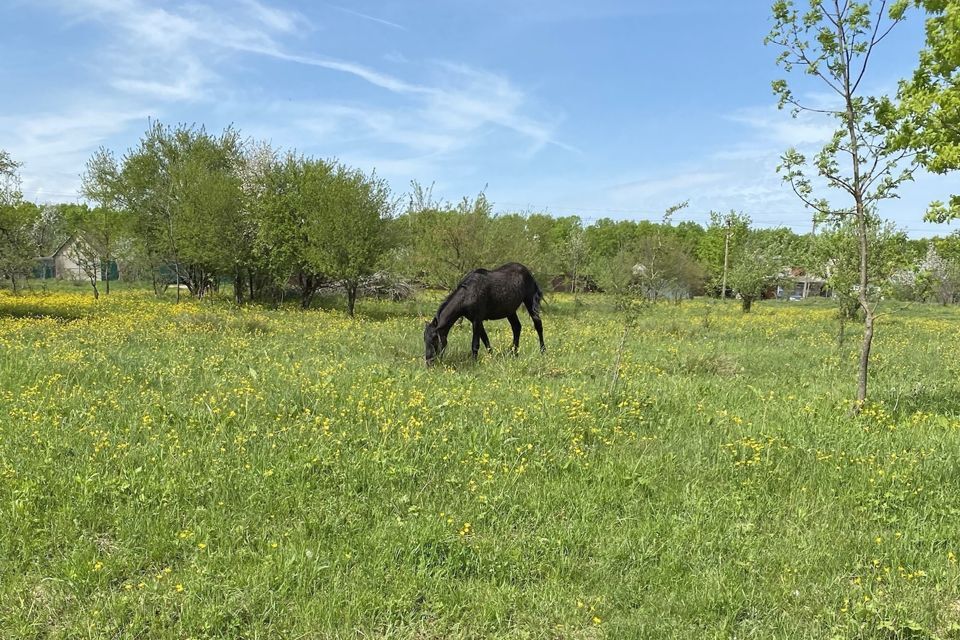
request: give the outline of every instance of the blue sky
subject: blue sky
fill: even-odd
[[[776,51],[762,45],[769,28],[769,0],[665,2],[661,0],[339,0],[331,3],[260,0],[165,2],[142,0],[0,0],[0,145],[21,161],[25,196],[41,202],[75,199],[84,163],[101,144],[121,152],[134,145],[149,121],[201,123],[214,132],[231,123],[247,135],[316,156],[336,158],[387,177],[398,194],[407,191],[411,180],[435,184],[435,194],[454,200],[484,190],[500,211],[548,211],[557,215],[577,214],[589,222],[601,217],[657,220],[669,204],[690,199],[690,208],[676,218],[706,222],[709,210],[743,210],[759,225],[809,229],[810,217],[774,172],[780,153],[793,144],[810,151],[829,136],[832,125],[811,118],[796,120],[776,108],[769,82],[783,75],[774,65]],[[960,190],[957,176],[921,176],[881,210],[916,237],[953,230],[921,222],[926,202]],[[888,91],[913,68],[922,40],[921,16],[915,15],[886,41],[872,68],[871,91]]]

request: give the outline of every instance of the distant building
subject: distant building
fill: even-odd
[[[80,280],[88,280],[87,272],[77,262],[75,248],[77,241],[76,235],[70,237],[60,245],[51,255],[38,258],[37,265],[34,270],[34,277],[41,279]],[[107,279],[114,280],[118,279],[118,270],[115,260],[108,264],[104,264],[98,269],[97,280],[102,281]]]
[[[830,293],[828,288],[826,279],[805,273],[804,269],[796,268],[790,268],[787,280],[793,283],[793,291],[790,290],[789,284],[785,285],[781,295],[792,298],[825,297],[829,297]]]

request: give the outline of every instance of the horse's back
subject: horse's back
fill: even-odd
[[[532,273],[529,268],[522,264],[517,262],[510,262],[499,266],[490,273],[517,274],[521,275],[525,277],[528,276],[532,277]]]
[[[467,318],[473,320],[496,320],[506,318],[515,313],[520,306],[531,299],[539,288],[529,269],[521,263],[510,262],[491,270],[481,268],[475,269],[466,274],[457,287],[459,292],[458,304]],[[440,306],[442,310],[446,302]]]

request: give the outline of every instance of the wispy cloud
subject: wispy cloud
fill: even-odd
[[[740,109],[726,117],[728,120],[746,126],[749,132],[762,138],[769,145],[774,145],[785,148],[792,146],[797,147],[822,144],[830,140],[837,127],[837,122],[829,117],[821,114],[802,113],[792,118],[788,110],[778,110],[773,106]]]
[[[292,33],[304,26],[308,26],[309,22],[299,13],[270,7],[256,0],[241,0],[241,4],[245,6],[250,14],[258,21],[274,31],[285,33]]]
[[[505,75],[450,60],[425,60],[400,56],[395,49],[373,50],[362,61],[316,52],[309,37],[324,27],[301,13],[261,0],[241,0],[225,9],[223,0],[178,0],[161,4],[140,0],[44,0],[70,21],[73,29],[97,26],[99,39],[79,54],[90,70],[88,95],[61,100],[64,108],[43,113],[5,113],[0,122],[0,139],[25,162],[24,177],[34,192],[67,193],[76,190],[84,163],[100,143],[120,149],[133,144],[147,118],[176,118],[186,114],[202,114],[237,123],[243,132],[311,153],[337,156],[346,162],[388,174],[401,189],[413,178],[443,181],[457,175],[472,184],[478,180],[479,158],[523,166],[548,146],[574,158],[579,152],[556,135],[563,120],[562,113],[546,111],[532,94]],[[300,67],[301,77],[311,69],[357,80],[363,84],[312,82],[315,93],[307,99],[280,100],[257,79],[258,63],[267,60]],[[404,27],[364,13],[355,17],[393,28]],[[190,115],[187,120],[202,122],[205,116]],[[361,12],[336,6],[350,15]]]
[[[588,2],[581,0],[525,0],[521,3],[510,0],[466,0],[467,4],[472,4],[476,10],[490,11],[495,10],[503,12],[508,19],[538,23],[565,22],[577,22],[645,17],[689,13],[711,8],[716,4],[705,0],[688,0],[684,2],[664,2],[660,0],[592,0]]]
[[[24,191],[29,198],[39,200],[62,200],[71,198],[79,188],[81,172],[92,151],[136,122],[146,123],[149,112],[136,106],[111,103],[98,98],[84,99],[75,96],[69,108],[60,112],[43,112],[20,115],[0,116],[0,140],[4,140],[4,147],[19,161],[23,162],[22,174]]]
[[[327,6],[349,15],[396,29],[407,31],[406,27],[400,24],[350,9],[338,5],[328,4]]]
[[[559,119],[546,120],[529,115],[530,102],[526,94],[503,76],[450,62],[432,62],[407,71],[431,71],[436,82],[430,84],[404,79],[357,62],[293,50],[289,46],[313,28],[307,19],[297,12],[278,9],[254,0],[243,0],[240,11],[231,15],[202,4],[169,5],[163,8],[149,5],[141,0],[77,0],[65,5],[68,11],[110,26],[117,39],[106,51],[115,75],[109,82],[118,89],[141,98],[148,97],[172,102],[210,99],[210,88],[222,80],[211,62],[229,52],[255,55],[347,74],[408,100],[405,108],[434,123],[443,136],[452,133],[464,136],[490,124],[512,131],[528,142],[525,152],[532,155],[548,144],[572,150],[554,136]],[[360,17],[403,27],[338,5],[329,5]],[[371,128],[387,137],[389,133],[385,128]]]
[[[707,186],[723,184],[733,178],[729,174],[717,171],[692,171],[669,175],[657,175],[611,186],[609,190],[611,196],[622,204],[641,202],[647,202],[659,196],[683,193],[693,188],[702,189]]]

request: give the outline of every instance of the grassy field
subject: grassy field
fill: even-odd
[[[588,298],[577,308],[569,297],[551,295],[543,311],[548,354],[538,354],[531,324],[525,316],[520,358],[507,356],[507,323],[487,323],[495,353],[470,362],[468,327],[455,327],[445,365],[427,371],[422,363],[422,322],[438,302],[433,297],[399,304],[362,301],[357,321],[334,311],[238,309],[216,302],[173,304],[139,292],[118,292],[96,303],[83,291],[0,298],[0,638],[730,638],[960,638],[960,310],[918,305],[882,318],[875,344],[873,401],[857,419],[849,418],[859,337],[854,325],[841,346],[831,306],[767,301],[745,316],[736,305],[705,301],[637,309],[625,338],[615,386],[612,377],[625,322],[605,298]]]

